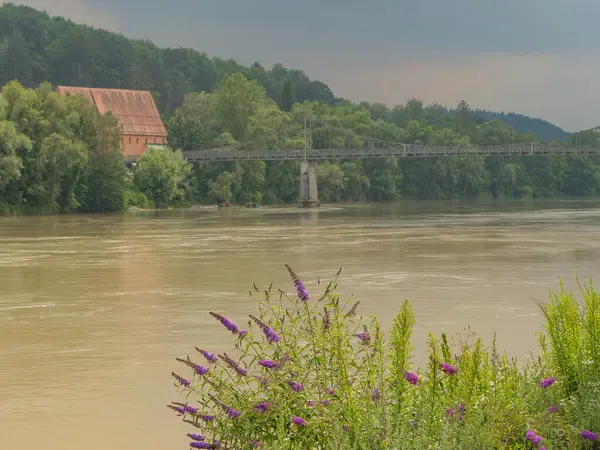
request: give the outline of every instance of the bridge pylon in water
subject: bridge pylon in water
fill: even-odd
[[[304,160],[301,164],[300,175],[300,186],[298,206],[306,208],[319,207],[320,203],[318,197],[316,162],[308,160],[307,153],[310,147],[312,147],[312,133],[309,124],[310,117],[304,117]]]
[[[300,189],[298,207],[320,207],[320,202],[318,196],[317,176],[316,167],[316,161],[304,161],[301,163],[300,176]]]

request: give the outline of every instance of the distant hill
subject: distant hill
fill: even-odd
[[[476,109],[474,112],[475,117],[483,119],[484,121],[499,120],[512,127],[518,132],[523,133],[534,133],[539,140],[548,140],[566,138],[570,133],[555,125],[543,119],[529,117],[521,114],[513,113],[496,112]]]
[[[312,80],[301,70],[287,69],[280,64],[276,64],[268,70],[257,62],[250,67],[242,65],[232,59],[212,58],[191,48],[160,48],[149,40],[130,39],[120,34],[75,23],[62,17],[52,17],[45,13],[30,7],[6,3],[0,6],[0,86],[16,78],[24,87],[33,87],[47,81],[54,85],[144,90],[152,91],[162,114],[167,114],[181,104],[186,93],[196,91],[212,91],[223,77],[234,72],[239,72],[263,85],[270,97],[281,106],[283,88],[288,82],[296,102],[319,101],[329,104],[335,103],[335,98],[328,86],[316,80]]]
[[[257,62],[250,67],[242,65],[232,59],[212,58],[196,50],[187,48],[159,48],[149,40],[134,40],[117,33],[74,23],[61,17],[54,17],[33,8],[6,3],[0,6],[0,86],[16,78],[24,87],[33,87],[46,80],[55,85],[148,90],[152,92],[162,113],[167,115],[182,102],[186,93],[194,91],[212,91],[225,75],[238,72],[262,84],[271,98],[283,108],[285,85],[295,102],[318,101],[331,105],[342,100],[335,97],[330,87],[319,81],[310,79],[302,70],[288,69],[277,63],[269,70]],[[546,121],[512,113],[506,114],[476,109],[475,115],[484,121],[498,119],[520,132],[534,133],[540,139],[551,139],[569,135],[564,130]],[[436,105],[434,119],[453,111]],[[376,114],[386,121],[394,122],[393,114]]]

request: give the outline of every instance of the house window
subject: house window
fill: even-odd
[[[131,142],[131,137],[129,137],[129,142],[131,145],[132,140]]]

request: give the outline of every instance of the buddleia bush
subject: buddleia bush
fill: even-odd
[[[195,355],[177,359],[185,367],[171,374],[184,397],[168,406],[191,426],[188,438],[192,448],[223,449],[466,449],[584,448],[597,442],[600,416],[592,392],[598,392],[598,379],[593,380],[598,360],[598,296],[593,289],[586,292],[586,309],[575,309],[584,322],[573,320],[574,312],[566,303],[576,301],[563,293],[542,308],[551,324],[564,319],[581,330],[568,344],[555,343],[564,325],[548,326],[547,335],[540,336],[541,356],[520,364],[497,351],[495,340],[489,348],[468,329],[451,343],[445,334],[428,337],[428,364],[421,369],[413,369],[411,335],[416,318],[408,302],[403,302],[389,332],[385,335],[374,316],[364,318],[358,315],[359,303],[342,299],[336,292],[338,275],[317,294],[311,296],[294,271],[287,266],[296,291],[293,296],[270,287],[262,293],[255,285],[251,295],[257,306],[257,313],[249,315],[246,330],[215,311],[209,313],[232,337],[232,350],[218,355],[203,347],[195,347]]]

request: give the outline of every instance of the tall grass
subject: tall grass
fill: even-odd
[[[197,348],[195,355],[177,359],[184,365],[183,372],[172,373],[184,398],[168,406],[192,426],[188,438],[192,448],[265,449],[374,449],[598,449],[600,425],[600,296],[590,284],[580,286],[581,301],[562,287],[539,307],[547,322],[539,338],[541,356],[520,362],[498,352],[495,339],[488,347],[469,329],[457,337],[454,350],[446,335],[428,337],[428,364],[422,368],[413,369],[411,336],[416,319],[409,302],[403,302],[388,334],[382,331],[376,318],[357,315],[359,305],[337,295],[337,276],[316,295],[311,296],[293,270],[287,267],[297,291],[294,297],[272,288],[251,293],[257,309],[245,330],[215,312],[210,312],[225,329],[214,329],[218,333],[231,333],[233,351],[214,356],[209,349]]]

